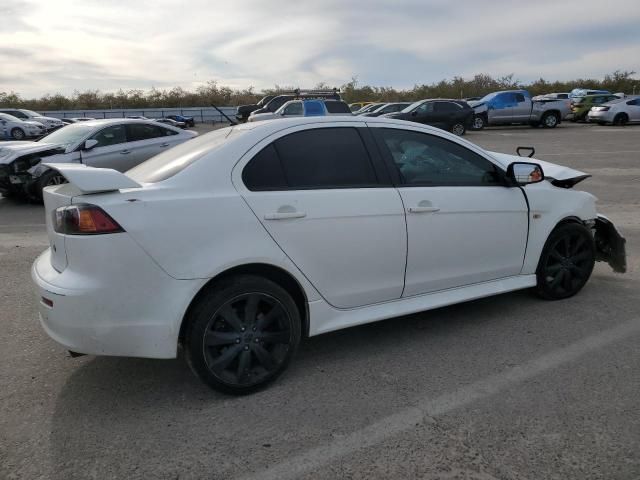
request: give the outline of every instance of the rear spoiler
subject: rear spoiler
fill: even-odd
[[[96,193],[113,191],[130,188],[141,188],[141,185],[122,173],[112,169],[89,167],[83,164],[63,163],[44,163],[43,165],[49,168],[57,171],[65,177],[67,181],[79,190],[84,194]]]

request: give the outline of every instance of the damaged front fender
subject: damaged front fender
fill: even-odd
[[[627,269],[626,254],[626,240],[618,231],[612,222],[606,217],[602,215],[598,215],[594,222],[593,227],[595,232],[594,236],[596,249],[596,261],[603,261],[608,263],[616,273],[625,273]]]

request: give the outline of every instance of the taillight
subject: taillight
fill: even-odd
[[[71,235],[84,235],[105,234],[122,232],[125,230],[103,210],[96,205],[84,204],[56,208],[53,214],[53,220],[54,230],[59,233]]]

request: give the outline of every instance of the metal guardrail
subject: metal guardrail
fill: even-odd
[[[228,120],[224,117],[235,118],[236,107],[219,107],[219,110],[213,107],[183,107],[181,108],[155,108],[133,109],[117,109],[95,110],[88,109],[76,110],[39,111],[42,115],[58,118],[87,117],[91,117],[100,119],[113,118],[125,118],[129,116],[144,116],[150,118],[160,118],[174,114],[194,117],[195,123],[228,123]]]

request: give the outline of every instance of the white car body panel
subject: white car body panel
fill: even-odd
[[[311,335],[536,285],[535,270],[543,245],[552,229],[565,218],[588,220],[596,218],[595,197],[587,193],[555,187],[546,181],[524,187],[487,187],[482,195],[461,187],[409,188],[380,187],[357,193],[354,189],[252,192],[242,185],[241,169],[263,145],[290,131],[321,126],[387,126],[417,130],[444,137],[472,149],[503,168],[512,162],[537,160],[487,152],[460,138],[434,128],[391,119],[316,117],[245,124],[228,131],[226,142],[207,149],[207,136],[177,147],[181,155],[192,150],[199,159],[174,176],[157,183],[146,183],[113,171],[64,166],[71,184],[45,188],[45,206],[51,248],[35,261],[32,274],[39,296],[54,300],[53,309],[41,302],[42,323],[49,334],[66,348],[83,353],[169,358],[175,356],[181,323],[193,298],[212,278],[233,268],[257,264],[278,268],[292,276],[306,297]],[[52,232],[51,219],[54,208],[72,203],[89,203],[99,206],[122,226],[126,232],[101,236],[72,236]],[[539,161],[549,177],[583,176],[582,172]],[[432,201],[441,211],[403,213],[423,200]],[[279,213],[306,212],[306,217],[265,220],[285,206],[295,207]],[[529,218],[523,202],[523,189],[530,204]],[[81,194],[88,191],[113,190],[105,193]],[[407,266],[407,282],[402,280]]]
[[[113,169],[99,168],[94,168],[81,164],[51,164],[45,163],[44,166],[58,171],[82,194],[103,192],[131,188],[138,188],[142,186],[125,175]]]

